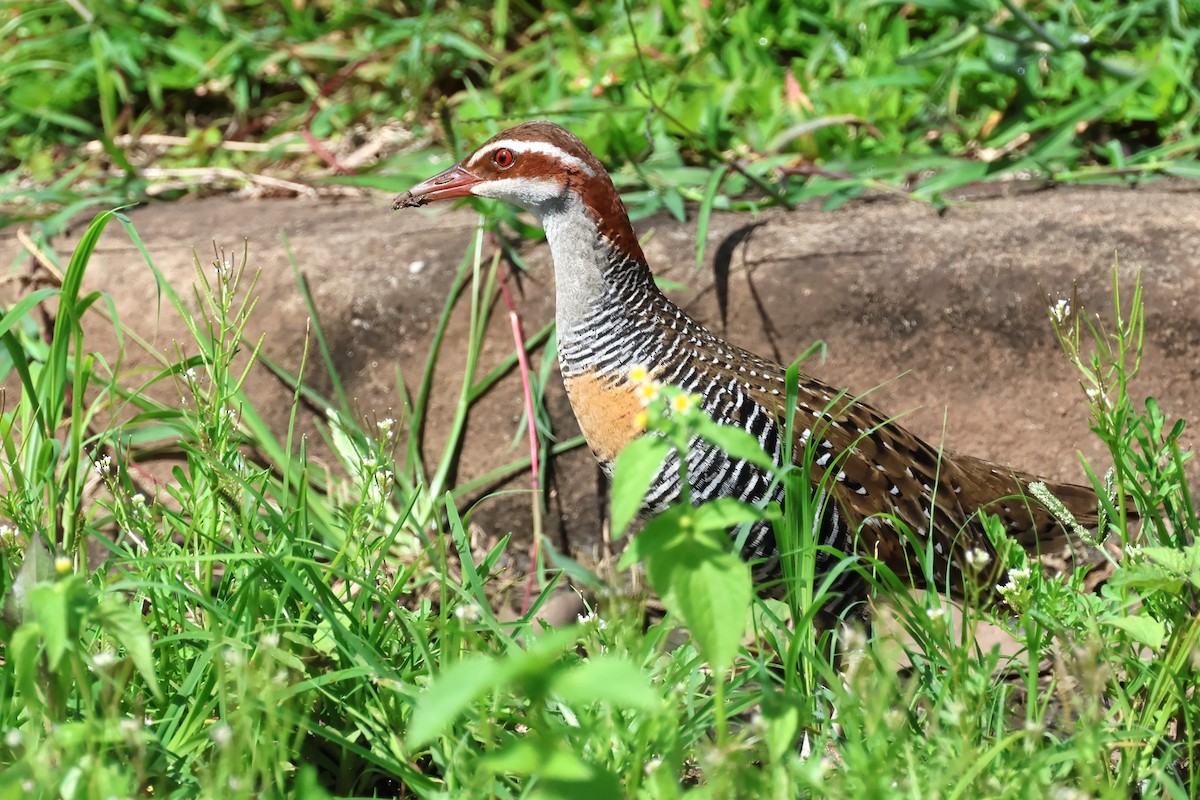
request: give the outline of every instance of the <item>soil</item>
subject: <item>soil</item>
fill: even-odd
[[[1078,187],[1047,190],[1016,184],[967,189],[944,211],[890,197],[874,197],[824,213],[817,205],[748,215],[714,214],[703,266],[695,268],[695,228],[660,216],[638,223],[658,276],[683,286],[669,292],[693,315],[738,344],[786,363],[819,338],[828,346],[826,359],[807,365],[817,377],[858,394],[870,391],[871,402],[932,442],[1060,479],[1082,482],[1081,455],[1100,473],[1108,466],[1103,448],[1089,430],[1088,410],[1076,374],[1059,351],[1047,316],[1048,298],[1069,297],[1106,319],[1111,317],[1111,275],[1115,261],[1127,295],[1139,270],[1145,283],[1147,340],[1135,395],[1156,397],[1168,417],[1200,421],[1200,186],[1167,180],[1139,187]],[[478,219],[471,210],[390,212],[388,196],[369,200],[245,200],[218,198],[145,206],[128,213],[164,279],[188,297],[195,277],[194,252],[208,269],[215,245],[239,256],[248,241],[250,267],[261,271],[248,339],[266,335],[262,353],[293,373],[300,366],[309,315],[291,261],[310,289],[346,392],[363,418],[401,417],[397,375],[410,387],[419,383],[434,326]],[[188,335],[166,302],[159,302],[153,275],[121,226],[112,223],[100,240],[84,286],[106,292],[125,326],[172,352],[174,341],[191,353]],[[557,548],[581,556],[594,556],[602,530],[603,480],[586,448],[558,456],[551,466],[550,533]],[[520,382],[510,373],[472,409],[456,480],[468,481],[525,455]],[[440,360],[425,449],[436,455],[453,414],[465,356],[466,309],[455,310]],[[519,473],[510,483],[479,494],[471,518],[489,536],[529,537],[531,504],[525,492],[493,493],[498,488],[527,488],[528,476]],[[533,333],[553,318],[553,276],[544,242],[519,246],[528,270],[514,285],[525,331]],[[272,428],[285,431],[292,393],[265,369],[254,369],[246,387]],[[544,397],[556,438],[566,440],[579,432],[554,369]],[[514,349],[506,315],[498,304],[480,364],[480,375]],[[0,232],[0,258],[23,269],[27,262],[13,228]],[[110,325],[97,318],[89,328],[90,341],[116,363]],[[312,357],[306,378],[319,391],[330,392],[332,382]],[[63,264],[84,228],[82,224],[55,245]],[[131,353],[121,366],[131,378],[146,361]],[[20,285],[10,280],[0,290],[7,304]]]

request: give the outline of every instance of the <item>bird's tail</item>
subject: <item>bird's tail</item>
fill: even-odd
[[[980,507],[1000,517],[1008,536],[1029,552],[1036,555],[1059,552],[1066,548],[1074,553],[1101,525],[1101,503],[1092,487],[1049,480],[1028,473],[1001,467],[989,462],[967,456],[959,456],[958,465],[974,473],[991,497],[980,501]],[[1137,516],[1131,504],[1126,504],[1133,519]]]

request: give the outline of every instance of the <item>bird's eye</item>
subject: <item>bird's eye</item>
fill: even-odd
[[[501,148],[496,150],[492,157],[493,163],[498,167],[502,169],[509,169],[515,162],[516,158],[514,153],[509,148]]]

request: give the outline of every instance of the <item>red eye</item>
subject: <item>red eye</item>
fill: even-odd
[[[493,161],[496,166],[502,169],[506,169],[510,167],[514,164],[516,159],[514,154],[510,149],[504,148],[499,148],[493,155]]]

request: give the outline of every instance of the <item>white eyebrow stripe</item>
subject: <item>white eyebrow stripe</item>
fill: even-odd
[[[589,176],[594,176],[596,172],[585,162],[579,158],[550,143],[538,141],[503,140],[492,143],[486,150],[479,153],[470,161],[473,165],[477,159],[494,152],[501,147],[506,148],[518,154],[529,153],[541,153],[558,159],[566,164],[574,166]]]

